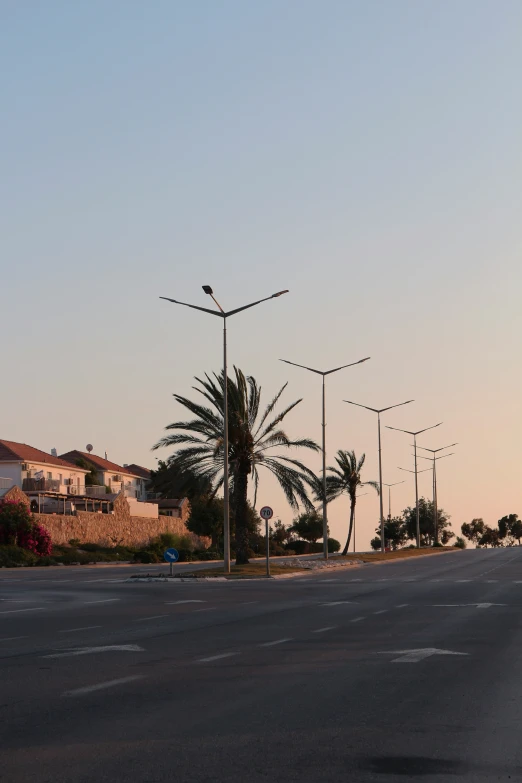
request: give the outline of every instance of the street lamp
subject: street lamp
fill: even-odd
[[[433,459],[433,503],[434,525],[434,542],[436,546],[438,543],[438,504],[437,491],[436,468],[436,460],[444,457],[453,455],[454,453],[439,456],[439,457],[436,456],[437,452],[459,444],[457,443],[454,443],[447,446],[435,450],[424,447],[418,447],[432,453],[434,457],[424,457],[421,455],[418,456],[425,459]]]
[[[388,487],[389,495],[389,511],[388,518],[390,521],[391,517],[391,488],[395,486],[400,484],[405,483],[405,480],[402,481],[393,483],[394,484],[390,484],[384,483],[383,485]]]
[[[356,521],[355,508],[354,506],[353,527],[353,551],[355,555],[356,549]],[[361,493],[356,495],[357,499],[358,498],[362,496],[370,494],[368,493]]]
[[[322,462],[323,484],[323,547],[324,559],[328,559],[328,539],[327,516],[326,481],[326,443],[325,430],[326,426],[325,417],[325,377],[342,369],[363,363],[371,358],[367,357],[364,359],[326,371],[321,371],[286,360],[280,359],[282,362],[308,370],[322,376]]]
[[[419,431],[414,432],[392,427],[385,425],[390,429],[406,433],[406,434],[413,435],[414,439],[415,463],[415,482],[416,504],[416,525],[417,543],[417,547],[420,548],[420,520],[418,498],[417,461],[417,457],[416,436],[424,432],[440,426],[442,422],[439,423],[428,428],[425,428]]]
[[[415,400],[411,400],[381,409],[376,409],[350,401],[344,400],[346,402],[353,405],[364,408],[378,414],[378,441],[379,463],[379,486],[380,508],[381,541],[381,551],[385,552],[384,531],[384,518],[383,509],[382,486],[382,468],[381,445],[381,436],[380,415],[385,411],[408,404]]]
[[[225,312],[215,297],[212,288],[207,285],[202,286],[204,292],[211,297],[219,310],[209,309],[165,297],[159,297],[162,299],[208,313],[223,319],[223,359],[224,393],[223,439],[224,473],[223,481],[224,491],[224,570],[226,574],[230,573],[230,525],[229,502],[229,464],[228,459],[229,455],[228,436],[228,387],[227,364],[227,336],[226,323],[228,317],[238,313],[270,299],[278,297],[288,292],[288,290],[280,291],[270,296],[235,309]]]

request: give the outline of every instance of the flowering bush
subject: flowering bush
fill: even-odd
[[[50,554],[52,549],[51,539],[47,530],[35,522],[27,506],[22,501],[0,500],[0,544],[7,545],[15,545],[41,556]]]

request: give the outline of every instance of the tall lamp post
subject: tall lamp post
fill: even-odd
[[[438,545],[438,503],[437,490],[436,467],[436,460],[449,456],[452,456],[454,453],[436,456],[437,452],[459,444],[454,443],[447,446],[435,450],[424,447],[418,447],[432,453],[433,457],[425,457],[419,455],[420,458],[433,460],[433,503],[434,525],[434,544]]]
[[[391,517],[391,488],[395,486],[406,482],[405,481],[404,479],[403,481],[397,482],[390,484],[384,483],[383,485],[387,487],[388,487],[389,501],[389,509],[388,518],[390,521]]]
[[[228,386],[227,363],[227,332],[226,328],[227,318],[242,311],[250,308],[270,299],[278,297],[288,292],[288,290],[280,291],[270,296],[235,309],[225,312],[215,297],[212,288],[207,285],[202,285],[203,291],[212,298],[219,310],[210,309],[186,303],[166,297],[159,297],[170,302],[189,307],[222,318],[223,322],[223,373],[224,377],[223,424],[223,445],[224,467],[223,485],[224,489],[224,570],[226,574],[230,573],[230,524],[229,501],[229,465],[228,458],[229,454],[228,435]]]
[[[322,465],[323,487],[323,549],[324,559],[328,559],[328,538],[327,515],[326,482],[326,436],[325,432],[326,428],[325,413],[325,377],[342,369],[363,363],[370,359],[370,356],[349,364],[326,371],[321,371],[286,360],[280,359],[282,362],[305,369],[322,376]]]
[[[417,431],[409,431],[385,425],[390,429],[402,432],[414,436],[415,475],[416,512],[416,526],[417,548],[420,548],[420,519],[418,499],[417,458],[417,454],[416,437],[420,434],[424,432],[440,426],[442,422],[439,423],[430,427]]]
[[[377,413],[378,419],[378,443],[379,465],[379,481],[380,513],[381,537],[381,551],[385,552],[384,529],[384,516],[383,509],[382,486],[383,486],[382,479],[381,430],[380,417],[381,413],[413,402],[415,400],[409,400],[402,403],[386,407],[382,409],[377,409],[350,401],[344,400],[346,403],[361,407],[373,412]]]
[[[355,554],[356,550],[356,522],[355,509],[354,507],[353,528],[353,551]],[[355,496],[358,498],[368,494],[370,493],[361,493]]]

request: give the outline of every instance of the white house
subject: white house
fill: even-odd
[[[0,439],[0,495],[5,493],[11,486],[17,486],[29,494],[33,492],[58,493],[64,495],[81,495],[85,493],[85,476],[88,471],[65,460],[52,453],[50,454],[28,445]]]
[[[143,501],[147,500],[147,480],[135,470],[138,466],[121,466],[108,460],[91,453],[73,450],[63,454],[59,458],[75,465],[79,461],[95,470],[101,487],[108,487],[110,492],[116,494],[123,490],[126,497]]]

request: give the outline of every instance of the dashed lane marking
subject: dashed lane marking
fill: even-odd
[[[0,642],[6,641],[10,641],[22,639],[29,638],[26,634],[25,636],[20,636],[6,637],[0,638]]]
[[[144,675],[135,675],[108,681],[64,692],[62,695],[68,697],[83,695],[124,684],[139,680],[144,679]]]
[[[122,599],[116,598],[112,598],[114,599],[104,599],[100,600],[83,602],[84,605],[100,604],[102,603],[117,602],[121,600]]]
[[[61,633],[67,633],[78,632],[88,630],[101,628],[103,626],[99,625],[95,625],[91,626],[83,627],[76,628],[59,630],[58,632]]]
[[[329,627],[325,627],[311,631],[314,633],[323,633],[334,629],[338,626],[327,626]]]
[[[114,651],[117,652],[121,651],[128,652],[141,652],[145,649],[135,644],[130,644],[128,645],[111,645],[77,648],[63,652],[54,653],[41,656],[43,658],[60,658],[78,656]]]
[[[170,616],[167,614],[161,614],[163,615],[150,616],[136,619],[135,622],[140,622],[164,618]]]
[[[32,607],[30,608],[16,609],[0,611],[0,615],[4,615],[8,614],[25,612],[34,611],[44,610],[46,608],[44,607]]]
[[[288,642],[292,640],[291,638],[283,638],[281,639],[280,639],[264,643],[263,643],[259,646],[263,647],[269,647],[274,646]]]
[[[197,661],[202,663],[211,662],[230,657],[235,656],[241,654],[238,652],[229,652],[203,658],[197,659]]]
[[[365,617],[358,617],[351,620],[352,624],[353,623],[361,621],[365,619]]]
[[[379,610],[372,613],[375,615],[379,615],[387,612],[389,610],[385,609],[381,609],[383,610]]]

